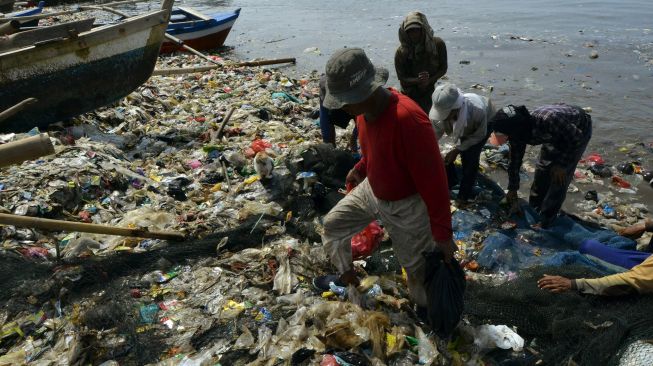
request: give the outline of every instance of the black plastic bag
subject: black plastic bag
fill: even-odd
[[[453,258],[450,265],[445,264],[442,253],[438,252],[433,253],[424,254],[426,261],[425,286],[427,297],[427,316],[431,329],[441,338],[447,338],[452,332],[459,322],[461,318],[464,308],[464,293],[466,286],[465,275],[458,262]]]

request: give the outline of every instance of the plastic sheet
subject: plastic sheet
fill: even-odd
[[[418,341],[418,347],[419,365],[437,365],[436,360],[439,354],[439,353],[435,344],[424,332],[419,326],[415,326],[415,334]]]
[[[515,331],[504,325],[481,325],[474,330],[474,344],[481,349],[488,350],[497,347],[503,349],[511,349],[514,351],[521,351],[524,346],[524,339],[518,335]]]
[[[297,278],[292,272],[290,263],[289,259],[287,255],[283,255],[279,260],[280,264],[279,268],[274,278],[273,290],[277,291],[279,294],[283,295],[291,293],[294,287],[297,283]]]

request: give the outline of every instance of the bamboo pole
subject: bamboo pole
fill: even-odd
[[[20,102],[6,110],[0,112],[0,123],[18,113],[25,109],[31,105],[37,103],[39,99],[33,98],[29,98]]]
[[[166,33],[165,36],[166,38],[179,46],[185,50],[204,59],[205,60],[210,62],[216,65],[220,65],[221,66],[222,64],[215,60],[214,60],[195,49],[185,44],[183,40],[179,39],[168,33]]]
[[[33,160],[46,155],[54,154],[54,148],[48,135],[44,133],[38,135],[12,142],[0,145],[0,168],[11,165],[21,163],[28,160]]]
[[[158,239],[176,241],[185,240],[184,234],[172,231],[150,231],[147,229],[135,229],[116,227],[86,223],[71,222],[60,220],[56,220],[7,214],[0,213],[0,224],[7,225],[11,225],[21,227],[34,228],[55,231],[62,231],[83,232],[110,235]]]
[[[224,129],[227,123],[236,109],[237,108],[232,107],[227,114],[221,124],[218,130],[217,134],[217,138],[219,141],[222,137]]]
[[[199,73],[208,71],[221,67],[218,65],[210,65],[208,66],[202,66],[186,68],[180,68],[158,69],[154,70],[153,75],[173,75],[193,73]],[[285,63],[296,63],[296,58],[284,58],[282,59],[263,60],[257,61],[249,61],[245,62],[237,63],[233,65],[234,67],[253,66],[261,66],[278,64]]]

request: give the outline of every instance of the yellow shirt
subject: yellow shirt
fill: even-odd
[[[651,255],[645,261],[626,272],[616,274],[594,279],[577,279],[573,281],[577,290],[582,293],[612,296],[624,295],[636,291],[641,294],[653,293],[653,255]]]

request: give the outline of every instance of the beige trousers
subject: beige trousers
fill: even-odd
[[[325,249],[333,264],[341,274],[352,268],[351,238],[366,227],[373,219],[380,219],[392,240],[393,250],[399,262],[406,270],[408,277],[408,287],[412,301],[418,305],[423,306],[427,304],[424,282],[426,262],[421,253],[436,251],[436,245],[432,236],[427,208],[419,193],[398,201],[389,201],[381,200],[375,197],[367,178],[362,183],[341,200],[324,218],[324,232],[322,239]]]

